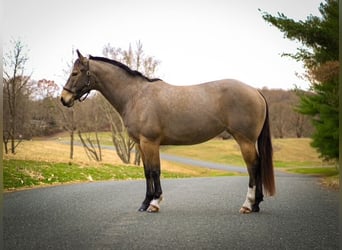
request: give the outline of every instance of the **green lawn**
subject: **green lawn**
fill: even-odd
[[[308,168],[295,168],[287,169],[288,173],[289,172],[300,174],[305,174],[317,176],[322,176],[329,177],[337,175],[339,173],[337,169],[333,167],[318,167],[312,168],[306,167]]]
[[[76,182],[89,181],[114,180],[144,179],[144,172],[142,167],[130,166],[126,165],[120,166],[115,166],[107,164],[99,165],[94,167],[88,166],[84,167],[77,164],[43,162],[36,161],[17,160],[3,160],[4,170],[3,168],[4,178],[4,189],[15,189],[25,187],[30,187],[38,185]],[[169,172],[167,171],[163,171],[162,178],[176,178],[191,177],[191,174]]]

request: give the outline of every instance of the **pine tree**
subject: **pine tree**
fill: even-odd
[[[320,17],[309,15],[305,21],[296,21],[287,17],[283,13],[273,16],[265,12],[262,13],[263,19],[276,27],[282,32],[287,39],[299,41],[302,45],[295,54],[284,54],[282,55],[289,56],[298,61],[302,61],[306,70],[306,77],[311,81],[310,94],[303,91],[298,91],[300,94],[300,102],[296,110],[301,113],[311,117],[313,124],[316,129],[312,137],[313,139],[312,146],[318,149],[321,155],[325,159],[339,159],[339,81],[338,77],[339,73],[339,16],[338,0],[327,0],[319,5]]]

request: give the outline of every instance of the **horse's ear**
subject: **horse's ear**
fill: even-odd
[[[78,49],[76,51],[79,59],[80,65],[79,63],[79,67],[81,71],[83,70],[87,70],[87,58],[82,55]]]
[[[78,49],[76,51],[79,59],[82,61],[83,61],[84,57],[83,56]]]

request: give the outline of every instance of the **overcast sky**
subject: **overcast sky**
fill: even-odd
[[[141,41],[146,54],[162,61],[155,76],[171,84],[178,85],[188,85],[226,78],[235,78],[255,87],[261,87],[290,89],[297,85],[304,89],[308,89],[309,83],[298,78],[295,74],[303,72],[302,65],[289,58],[279,56],[284,52],[294,52],[300,44],[284,39],[282,33],[264,21],[258,9],[275,15],[278,11],[297,20],[305,20],[309,14],[318,15],[319,0],[180,0],[160,1],[154,0],[98,0],[94,1],[80,0],[59,0],[55,1],[39,0],[4,0],[4,19],[3,52],[8,51],[10,39],[21,39],[29,48],[27,70],[35,80],[43,79],[54,80],[60,85],[64,85],[66,77],[62,75],[67,62],[72,59],[72,47],[77,48],[85,55],[102,56],[102,49],[106,44],[127,49],[130,42],[134,46],[137,41]]]

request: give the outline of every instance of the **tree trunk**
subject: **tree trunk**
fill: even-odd
[[[5,138],[4,134],[3,136],[3,142],[4,144],[5,154],[8,154],[8,138]]]
[[[74,147],[74,131],[75,130],[71,129],[70,134],[70,159],[73,159]]]
[[[135,144],[135,152],[134,165],[135,165],[139,166],[141,161],[141,157],[140,150],[137,144]]]
[[[96,142],[98,147],[99,155],[99,161],[102,161],[102,151],[99,138],[98,139],[98,135],[97,128],[95,134],[96,138]]]
[[[76,129],[75,123],[74,120],[74,108],[72,108],[71,113],[72,111],[71,116],[71,123],[70,127],[71,125],[70,134],[70,159],[73,159],[74,151],[74,132]]]
[[[11,133],[11,153],[14,154],[15,154],[15,139],[13,134],[14,130],[14,128]]]

